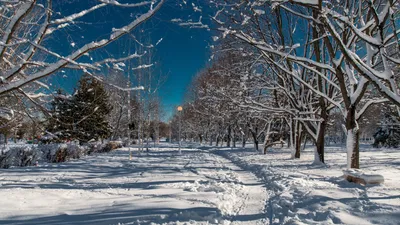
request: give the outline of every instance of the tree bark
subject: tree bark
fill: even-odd
[[[258,145],[258,141],[257,134],[256,133],[251,131],[252,137],[253,137],[254,145],[255,150],[258,151],[259,149]]]
[[[324,163],[324,153],[325,137],[325,133],[328,117],[327,108],[325,100],[321,95],[319,98],[319,104],[321,112],[321,116],[322,120],[319,126],[318,134],[316,142],[316,152],[314,160],[318,160],[323,163]],[[320,40],[316,39],[320,36],[319,31],[316,26],[314,26],[312,31],[313,39],[317,41],[313,42],[315,56],[317,62],[322,62],[321,48],[320,43],[321,45]],[[318,89],[319,91],[323,91],[325,85],[321,77],[319,76],[317,77]],[[315,9],[312,10],[313,18],[318,18],[318,14],[319,12]],[[320,72],[322,72],[320,68],[316,69]],[[319,9],[321,9],[321,5],[319,3]]]
[[[270,148],[270,142],[271,142],[269,138],[270,135],[271,125],[272,122],[269,122],[267,127],[267,131],[265,133],[264,145],[263,148],[264,148],[263,150],[264,154],[267,154],[267,150],[269,146]]]
[[[324,158],[324,152],[325,138],[326,122],[321,122],[318,137],[316,141],[316,149],[318,157],[318,160],[323,163],[325,163]]]
[[[300,129],[301,128],[297,128],[296,130],[295,141],[295,153],[294,158],[295,158],[299,159],[301,154],[301,139],[302,135]],[[299,123],[297,126],[299,127]]]
[[[356,111],[354,105],[347,110],[346,122],[347,138],[346,144],[347,150],[347,167],[350,168],[354,168],[359,169],[359,131],[356,119]]]
[[[317,138],[316,143],[316,149],[317,153],[316,158],[318,154],[318,160],[323,163],[325,163],[324,158],[324,152],[325,140],[325,136],[328,118],[328,114],[327,112],[325,100],[321,97],[320,96],[319,103],[320,101],[321,113],[321,119],[322,117],[323,121],[321,121]]]
[[[296,120],[292,120],[291,124],[291,132],[293,132],[289,135],[292,135],[292,148],[294,148],[294,155],[291,156],[294,158],[300,158],[301,152],[301,140],[302,132],[300,124],[300,122]]]
[[[227,141],[227,147],[230,147],[231,145],[231,127],[229,124],[228,128]]]
[[[233,129],[233,143],[232,143],[234,148],[236,148],[236,137],[237,139],[236,134],[236,129]]]

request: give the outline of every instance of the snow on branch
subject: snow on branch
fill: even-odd
[[[140,65],[134,68],[131,69],[133,70],[137,70],[149,68],[153,66],[153,64],[142,64],[144,65]]]
[[[279,4],[287,2],[298,4],[307,5],[317,6],[321,0],[271,0],[272,5],[273,4],[276,3],[274,4],[281,3]]]
[[[29,83],[50,75],[65,67],[82,70],[85,72],[89,70],[100,70],[100,65],[108,63],[118,63],[135,58],[141,57],[143,54],[134,54],[117,59],[113,58],[105,59],[97,62],[85,63],[78,61],[82,56],[93,50],[104,47],[117,40],[124,35],[128,34],[138,26],[150,18],[158,11],[165,1],[165,0],[144,1],[136,3],[123,3],[113,0],[102,0],[101,3],[82,11],[62,18],[56,19],[50,18],[55,14],[52,10],[51,0],[47,1],[47,7],[41,5],[40,9],[31,14],[32,8],[38,4],[36,0],[32,0],[16,5],[11,5],[9,10],[15,10],[7,23],[4,33],[0,34],[0,66],[5,68],[2,72],[2,84],[0,87],[0,94],[17,89]],[[107,5],[122,7],[148,7],[142,14],[135,18],[131,19],[127,25],[112,30],[110,36],[104,39],[83,44],[83,46],[69,53],[65,56],[51,50],[42,40],[51,34],[57,28],[51,27],[56,25],[64,27],[69,23]],[[23,33],[19,31],[21,26],[32,26],[27,32]],[[36,50],[40,50],[40,54],[52,57],[40,57],[44,60],[38,60],[38,54]],[[23,23],[28,17],[31,25]],[[140,68],[146,68],[152,65],[144,65]],[[35,15],[40,15],[37,20]]]
[[[29,12],[33,7],[35,2],[36,1],[27,1],[21,5],[16,11],[8,25],[6,27],[4,34],[2,34],[1,42],[6,45],[7,43],[8,45],[10,41],[13,34],[16,30],[17,27],[19,23]],[[1,59],[6,49],[4,45],[0,45],[0,59]]]
[[[175,22],[180,26],[192,28],[200,28],[209,29],[209,27],[208,25],[203,23],[202,20],[202,16],[200,16],[198,21],[196,22],[190,20],[186,21],[182,21],[181,19],[172,19],[171,22]]]
[[[3,107],[0,107],[0,118],[8,121],[13,119],[14,117],[14,111],[11,109]]]
[[[119,3],[118,1],[114,0],[98,0],[101,2],[112,5],[123,7],[138,7],[148,5],[152,4],[151,5],[155,4],[154,3],[154,1],[145,1],[137,3]]]
[[[81,11],[81,12],[70,15],[63,18],[58,19],[51,21],[51,24],[58,24],[69,23],[76,19],[84,16],[94,11],[107,5],[106,3],[102,3],[94,6],[86,10]]]
[[[98,62],[95,62],[94,65],[99,66],[103,65],[101,64],[110,63],[116,63],[131,60],[129,59],[139,58],[145,55],[147,53],[146,50],[143,54],[139,54],[135,53],[130,55],[129,56],[117,59],[113,58],[108,58]]]

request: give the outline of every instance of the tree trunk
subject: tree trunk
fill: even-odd
[[[112,140],[116,140],[117,133],[119,132],[120,128],[120,123],[123,113],[123,107],[120,107],[118,119],[117,120],[117,124],[114,130],[113,131]],[[128,132],[130,132],[129,128],[128,127]]]
[[[269,140],[271,125],[272,122],[269,122],[267,128],[267,130],[265,134],[264,144],[263,148],[264,148],[263,150],[264,154],[267,154],[267,150],[270,144],[270,138]]]
[[[236,148],[236,131],[237,130],[233,129],[233,143],[232,143],[234,148]]]
[[[293,132],[294,134],[294,123],[291,117],[287,122],[289,127],[289,131],[288,144],[288,148],[290,148],[292,152],[291,153],[291,158],[294,159],[295,157],[296,149],[295,151],[294,145],[294,141],[295,143]]]
[[[254,147],[257,152],[259,149],[258,143],[259,145],[257,138],[254,140]]]
[[[316,142],[316,151],[315,160],[317,160],[320,162],[325,163],[324,158],[324,154],[325,138],[326,124],[325,120],[322,122],[321,122],[319,131],[318,136]]]
[[[347,151],[347,167],[350,168],[354,168],[359,169],[359,131],[355,115],[356,115],[356,111],[354,105],[347,110],[346,123],[347,139],[346,143]]]
[[[253,139],[254,143],[254,147],[257,152],[259,150],[258,145],[258,141],[257,134],[255,132],[251,132]]]
[[[230,147],[231,145],[231,127],[229,124],[228,128],[227,141],[227,147]]]
[[[328,114],[326,110],[326,105],[325,101],[322,97],[318,100],[320,101],[321,111],[321,118],[324,120],[320,122],[319,130],[316,142],[316,150],[315,161],[317,160],[320,162],[325,163],[324,158],[325,135],[326,131],[327,124],[328,118]]]
[[[295,136],[295,153],[294,158],[295,158],[299,159],[301,154],[301,137],[302,135],[299,127],[296,132],[297,134]]]
[[[307,135],[305,132],[303,136],[304,140],[303,144],[302,149],[304,152],[307,142]]]
[[[316,146],[316,152],[314,157],[314,161],[318,161],[324,163],[324,156],[325,132],[327,120],[328,118],[327,109],[324,97],[320,96],[319,99],[319,104],[321,112],[321,117],[323,121],[321,122],[319,126],[319,130],[317,130],[317,140],[315,140]],[[319,31],[320,32],[316,26],[314,26],[313,29],[312,33],[313,39],[317,40],[313,43],[313,44],[315,56],[317,62],[322,62],[322,59],[323,55],[321,55],[321,45],[320,40],[316,39],[316,38],[320,37]],[[323,81],[321,77],[317,75],[317,79],[318,89],[319,91],[323,91],[325,86]],[[318,18],[319,14],[319,12],[315,9],[313,9],[312,14],[313,18]],[[322,72],[320,68],[316,69],[320,72]],[[318,6],[321,7],[321,5]]]
[[[216,147],[220,146],[219,145],[219,141],[220,139],[219,135],[220,137],[219,133],[216,137]]]
[[[267,150],[270,144],[269,141],[268,137],[265,137],[264,143],[263,146],[264,144],[263,149],[263,153],[266,154],[267,154]]]
[[[296,120],[292,120],[291,123],[291,131],[292,133],[290,134],[292,139],[291,144],[294,152],[292,156],[294,158],[300,158],[301,152],[301,138],[302,132],[300,124],[300,122]]]
[[[246,143],[246,139],[245,134],[242,134],[242,148],[245,148]]]

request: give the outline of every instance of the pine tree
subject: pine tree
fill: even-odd
[[[112,108],[108,103],[108,99],[109,97],[101,82],[89,75],[85,74],[81,78],[79,82],[79,86],[73,99],[74,107],[73,111],[75,120],[74,135],[76,138],[82,142],[86,142],[93,140],[104,139],[110,137],[111,133],[111,128],[107,119],[108,114],[111,112]]]
[[[111,111],[112,107],[109,106],[108,101],[108,95],[104,88],[103,84],[94,78],[86,74],[80,79],[78,88],[72,97],[68,97],[62,90],[58,90],[51,105],[52,105],[52,115],[49,121],[47,130],[57,136],[59,140],[65,141],[70,140],[78,140],[84,143],[93,140],[104,139],[110,137],[111,133],[111,128],[107,119],[108,115]]]
[[[73,138],[73,125],[74,119],[73,104],[74,106],[73,100],[71,96],[67,96],[63,90],[59,89],[56,93],[53,101],[51,104],[51,116],[48,123],[47,127],[47,131],[57,136],[61,140],[65,141]]]

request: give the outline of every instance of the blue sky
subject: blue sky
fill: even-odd
[[[186,89],[192,78],[199,71],[207,64],[209,58],[210,52],[209,46],[211,41],[211,34],[207,31],[203,29],[195,29],[183,28],[169,21],[174,18],[186,18],[190,15],[191,11],[183,11],[178,4],[179,0],[167,0],[161,9],[156,15],[140,27],[134,34],[155,44],[160,38],[164,39],[155,47],[154,57],[157,62],[157,66],[153,71],[157,73],[161,72],[163,76],[168,76],[160,90],[160,95],[164,111],[166,115],[164,120],[168,120],[173,113],[176,106],[182,103]],[[54,50],[66,54],[76,48],[90,40],[97,40],[103,36],[108,36],[111,28],[125,26],[133,14],[135,16],[135,11],[131,9],[123,9],[115,7],[109,7],[103,10],[100,10],[81,19],[85,23],[79,23],[68,27],[58,32],[49,42]],[[61,87],[67,91],[71,92],[75,86],[82,72],[76,72],[65,70],[65,73],[60,73],[49,80],[53,88]],[[63,15],[67,15],[89,7],[94,5],[97,1],[93,0],[69,0],[55,6]],[[90,57],[97,59],[110,54],[117,57],[127,51],[126,46],[123,45],[124,39],[120,42],[109,46],[105,49],[92,53]],[[139,30],[145,30],[141,34]],[[132,47],[131,52],[136,51]],[[75,43],[74,47],[70,43]]]

